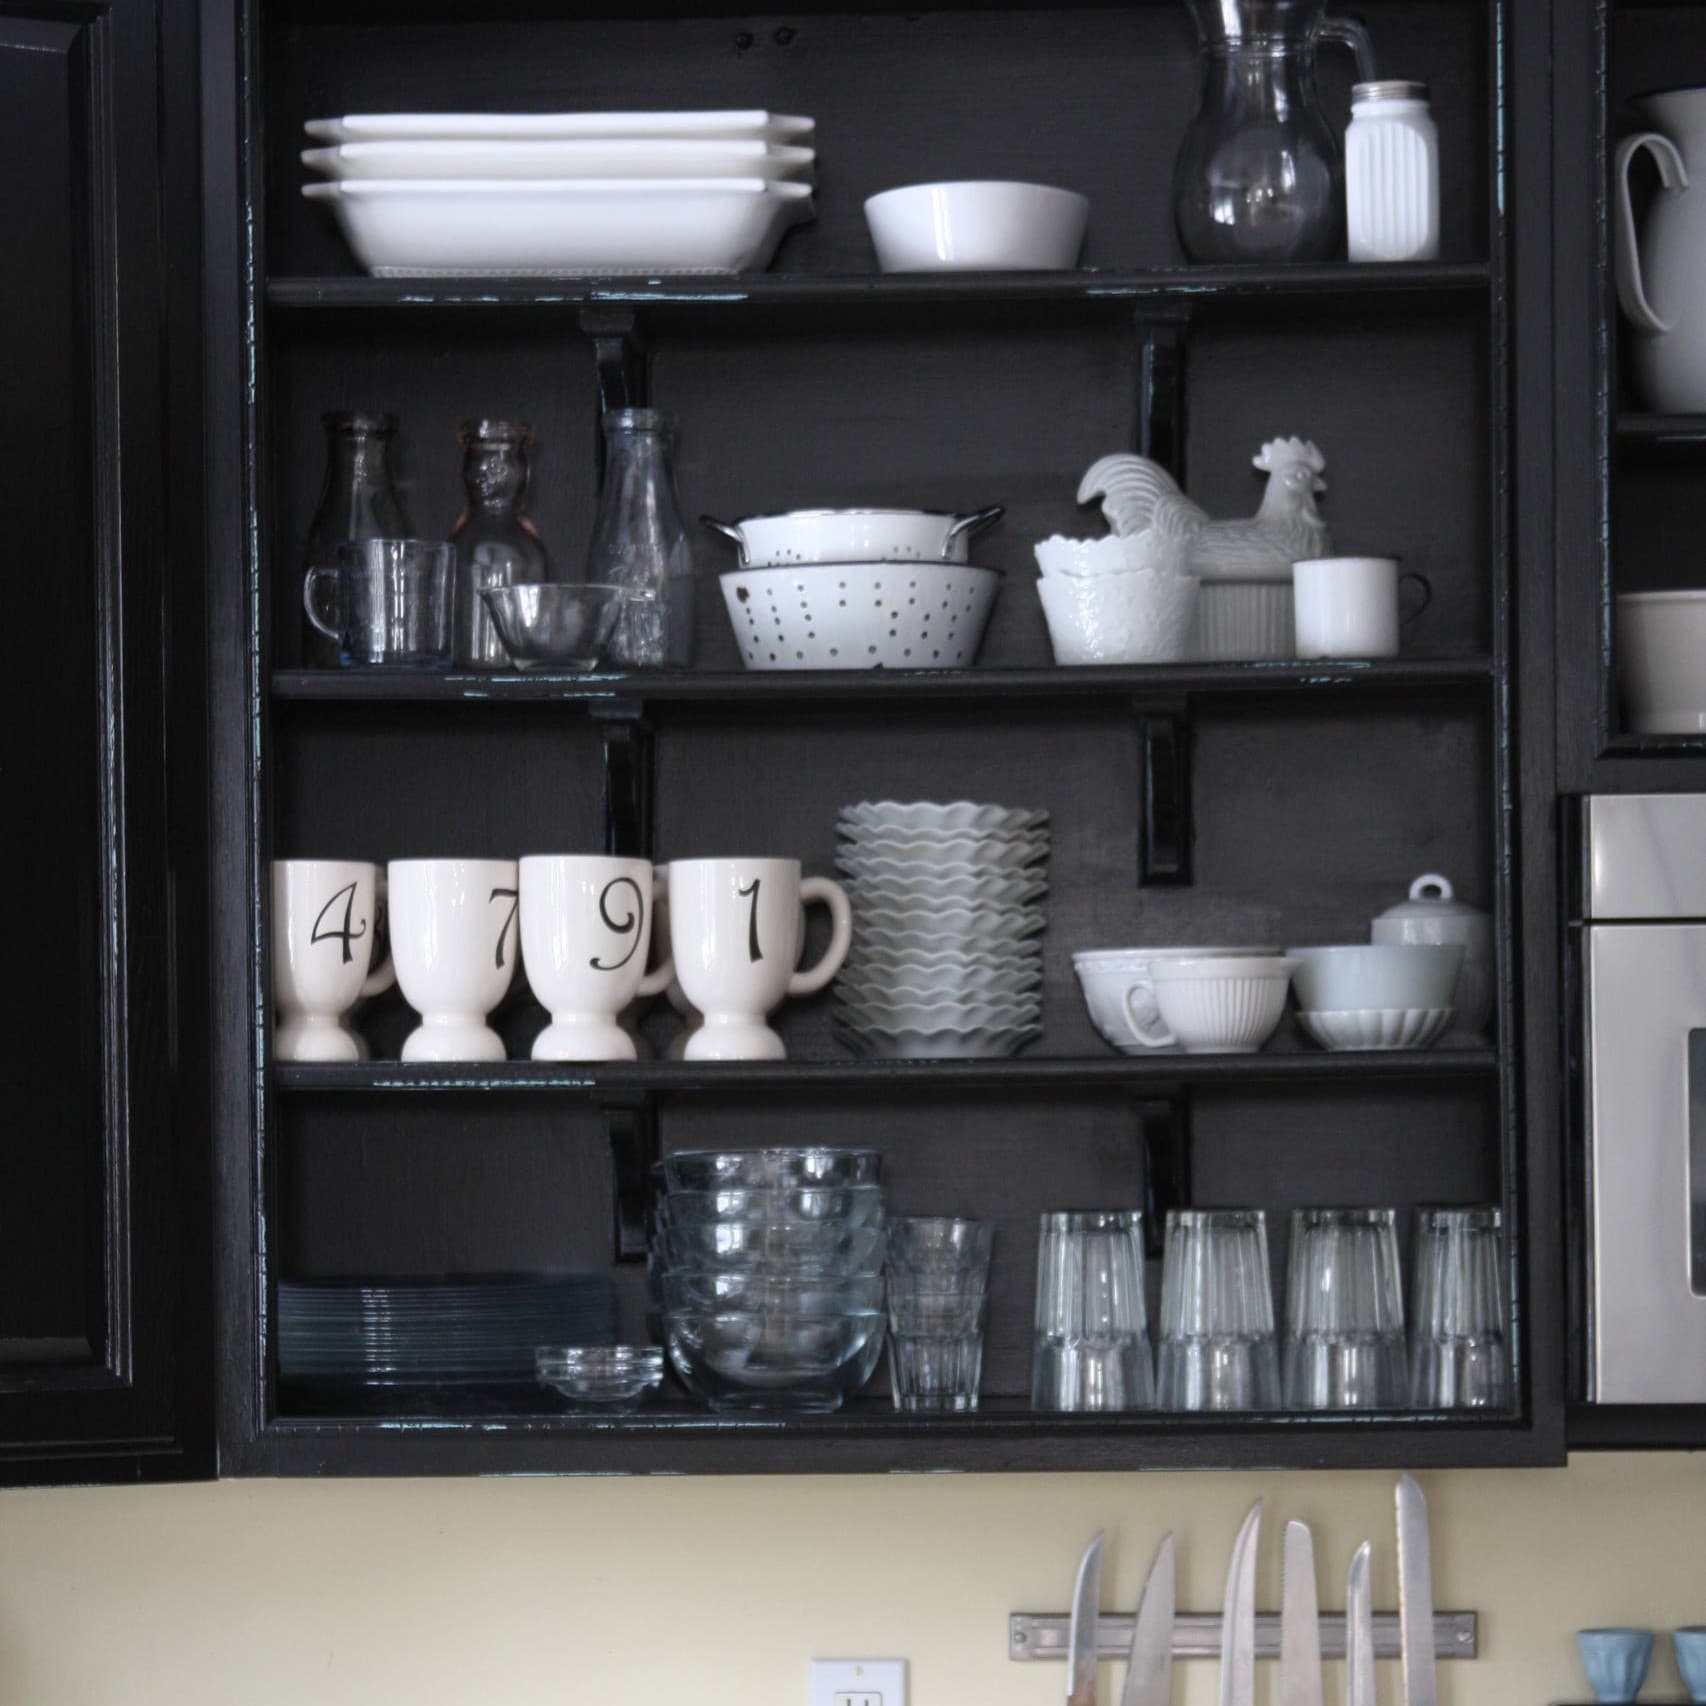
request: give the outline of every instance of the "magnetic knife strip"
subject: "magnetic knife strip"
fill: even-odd
[[[1068,1654],[1070,1618],[1067,1614],[1011,1613],[1009,1628],[1009,1656],[1012,1661],[1064,1660]],[[1219,1659],[1222,1618],[1220,1614],[1180,1613],[1175,1617],[1172,1650],[1174,1659]],[[1437,1612],[1434,1619],[1434,1649],[1439,1659],[1474,1659],[1478,1652],[1478,1614],[1473,1612]],[[1102,1613],[1098,1621],[1098,1658],[1121,1659],[1127,1658],[1136,1619],[1132,1616]],[[1376,1613],[1373,1618],[1374,1654],[1379,1659],[1397,1659],[1401,1654],[1398,1613]],[[1258,1658],[1278,1659],[1280,1652],[1280,1615],[1266,1612],[1255,1618],[1255,1653]],[[1345,1657],[1345,1618],[1341,1613],[1319,1616],[1321,1656],[1332,1659]]]

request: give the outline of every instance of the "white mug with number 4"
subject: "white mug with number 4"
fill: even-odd
[[[281,1061],[341,1062],[362,1059],[362,1046],[343,1021],[359,1000],[389,988],[395,978],[390,957],[372,969],[372,958],[384,877],[375,864],[357,861],[276,860],[272,868],[273,992],[278,1021],[274,1036],[275,1057]]]
[[[553,1021],[532,1045],[534,1059],[582,1062],[637,1059],[634,1037],[618,1024],[618,1015],[638,996],[656,996],[675,975],[670,959],[647,973],[656,901],[664,882],[646,859],[563,855],[524,857],[520,862],[520,929],[530,987]]]
[[[749,859],[672,860],[667,871],[670,938],[676,978],[687,1000],[705,1016],[686,1044],[686,1060],[785,1059],[785,1045],[764,1019],[786,997],[810,994],[822,989],[841,968],[851,943],[852,915],[846,892],[836,883],[820,876],[803,879],[796,859]],[[832,918],[831,942],[815,967],[796,971],[803,943],[804,904],[827,904]]]
[[[517,863],[510,859],[407,859],[389,864],[389,931],[398,985],[423,1022],[403,1043],[403,1061],[503,1061],[507,1056],[502,1040],[485,1020],[503,999],[515,973],[519,952]]]

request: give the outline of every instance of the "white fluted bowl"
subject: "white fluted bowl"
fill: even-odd
[[[1175,662],[1184,659],[1200,583],[1193,577],[1149,570],[1091,575],[1058,574],[1036,582],[1057,664],[1074,665]]]
[[[1455,1016],[1453,1008],[1427,1009],[1299,1010],[1298,1020],[1305,1033],[1324,1048],[1332,1052],[1420,1050],[1431,1046],[1448,1030]]]
[[[1156,961],[1149,972],[1162,1021],[1186,1053],[1253,1053],[1259,1051],[1279,1026],[1297,959],[1276,957]]]

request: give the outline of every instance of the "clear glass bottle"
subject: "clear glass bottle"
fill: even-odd
[[[327,412],[321,418],[327,441],[326,473],[320,500],[308,531],[303,568],[304,580],[311,569],[337,567],[339,545],[377,538],[410,538],[411,530],[394,487],[388,455],[398,424],[396,416],[382,412]],[[308,667],[337,667],[338,648],[303,617],[303,657]]]
[[[1360,81],[1374,78],[1372,51],[1360,24],[1323,17],[1325,0],[1187,0],[1198,27],[1202,79],[1198,111],[1186,133],[1175,164],[1174,192],[1176,223],[1183,251],[1193,261],[1267,263],[1337,259],[1343,251],[1343,178],[1340,152],[1317,92],[1316,57],[1322,42],[1339,42],[1355,51]]]
[[[620,409],[605,414],[606,466],[600,505],[589,548],[586,581],[615,585],[649,595],[648,601],[631,604],[623,613],[610,649],[611,660],[628,667],[688,667],[693,651],[695,585],[691,547],[676,497],[673,464],[675,417],[652,409]]]
[[[534,525],[520,513],[529,481],[528,455],[533,443],[533,429],[525,423],[483,419],[464,422],[457,431],[464,452],[463,475],[467,501],[449,536],[456,550],[453,628],[454,659],[458,666],[479,669],[501,669],[509,666],[509,657],[495,631],[479,591],[489,587],[541,582],[550,578],[546,550]]]

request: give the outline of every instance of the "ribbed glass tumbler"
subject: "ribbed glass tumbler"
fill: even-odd
[[[1278,1407],[1280,1387],[1265,1217],[1259,1210],[1172,1210],[1167,1218],[1158,1355],[1158,1405],[1176,1411],[1256,1411]]]
[[[1032,1390],[1033,1408],[1048,1411],[1115,1411],[1153,1407],[1155,1391],[1144,1296],[1141,1214],[1135,1211],[1045,1212],[1040,1221]]]
[[[1395,1209],[1300,1209],[1291,1216],[1284,1364],[1284,1397],[1287,1408],[1297,1410],[1391,1410],[1406,1406],[1409,1388],[1400,1260]]]
[[[889,1354],[893,1402],[897,1410],[962,1412],[976,1410],[987,1309],[987,1284],[993,1237],[991,1223],[940,1217],[892,1217],[888,1223]]]
[[[1502,1215],[1496,1207],[1449,1208],[1429,1207],[1416,1210],[1410,1363],[1411,1401],[1419,1409],[1496,1409],[1508,1405],[1512,1393],[1502,1255]]]

